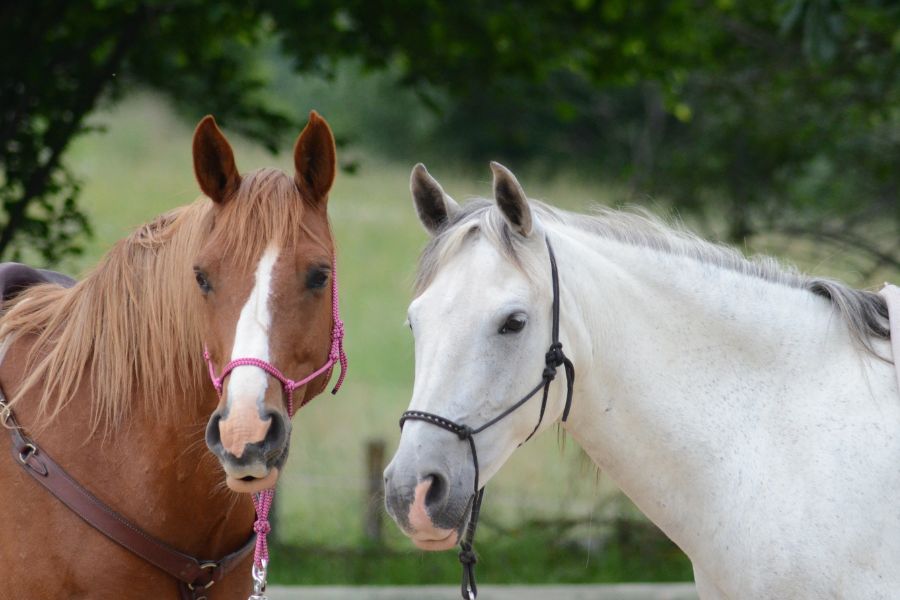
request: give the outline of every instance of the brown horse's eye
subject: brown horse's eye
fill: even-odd
[[[314,269],[307,275],[307,288],[312,289],[323,288],[328,280],[328,274],[326,271],[319,269]]]
[[[195,278],[198,285],[202,292],[206,294],[211,290],[211,286],[208,280],[207,276],[203,271],[199,269],[195,269]]]

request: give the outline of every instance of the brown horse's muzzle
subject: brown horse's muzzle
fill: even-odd
[[[226,409],[213,412],[206,430],[206,441],[209,448],[219,459],[226,474],[226,482],[231,489],[240,492],[253,492],[273,486],[288,456],[291,425],[289,420],[279,411],[266,410],[261,417],[256,410],[230,410]]]

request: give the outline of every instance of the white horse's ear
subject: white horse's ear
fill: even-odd
[[[526,237],[530,234],[533,228],[531,209],[523,189],[512,172],[499,163],[491,161],[490,165],[493,173],[493,180],[494,198],[500,210],[514,231]]]
[[[440,185],[428,172],[423,163],[418,163],[412,170],[410,181],[410,188],[414,203],[420,220],[428,232],[434,237],[449,221],[459,209],[459,205],[449,196],[445,193]]]

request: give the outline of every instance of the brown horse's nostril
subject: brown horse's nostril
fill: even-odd
[[[266,412],[266,416],[269,423],[269,426],[264,439],[264,451],[268,454],[280,454],[287,440],[287,429],[286,420],[282,414],[276,411],[271,410]]]
[[[219,427],[219,423],[221,419],[221,413],[217,411],[213,413],[208,422],[205,434],[206,443],[208,447],[214,454],[219,455],[221,448],[221,440]]]

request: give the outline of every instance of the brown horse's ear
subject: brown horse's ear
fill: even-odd
[[[331,188],[334,180],[336,168],[336,154],[334,137],[328,123],[314,110],[310,112],[308,123],[298,138],[294,148],[295,178],[298,186],[306,199],[315,204],[327,202],[327,195]]]
[[[423,163],[419,163],[413,168],[410,179],[410,188],[416,210],[420,220],[428,232],[433,236],[437,235],[459,209],[459,205],[449,196],[445,193],[440,185],[428,172]]]
[[[513,230],[526,237],[532,232],[532,218],[531,209],[524,191],[515,176],[507,168],[493,160],[490,164],[493,174],[493,186],[495,200],[501,212]]]
[[[241,178],[237,170],[233,152],[229,143],[217,126],[215,120],[211,115],[207,115],[199,123],[194,133],[193,140],[193,157],[195,174],[200,187],[203,193],[218,204],[225,202],[239,187]]]

